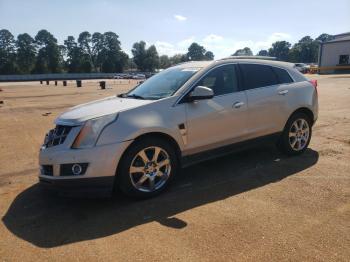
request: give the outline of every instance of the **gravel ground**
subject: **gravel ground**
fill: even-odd
[[[117,194],[113,199],[76,199],[59,197],[37,187],[38,151],[46,131],[52,127],[54,118],[65,109],[76,104],[123,92],[136,84],[132,81],[108,81],[108,90],[99,90],[97,81],[85,81],[82,88],[76,88],[73,81],[66,87],[41,85],[37,83],[0,83],[0,101],[0,151],[0,261],[32,261],[36,260],[55,261],[98,261],[304,261],[350,261],[350,75],[337,75],[319,76],[309,76],[318,80],[320,111],[309,149],[302,156],[290,158],[282,155],[271,145],[212,160],[184,169],[168,191],[156,198],[143,201],[133,201]]]

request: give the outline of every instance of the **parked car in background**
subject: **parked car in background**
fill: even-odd
[[[145,75],[146,79],[147,79],[155,75],[157,73],[151,72],[147,72],[149,73],[145,73]]]
[[[144,79],[147,77],[143,74],[134,74],[136,75],[132,75],[132,79]]]
[[[304,73],[308,73],[310,69],[310,65],[309,65],[302,63],[295,63],[295,67],[299,72]]]
[[[318,116],[317,82],[308,80],[290,63],[250,58],[246,59],[231,57],[215,61],[188,62],[165,70],[148,79],[127,93],[77,106],[60,115],[55,121],[56,127],[47,134],[39,156],[40,171],[39,178],[42,184],[64,191],[71,190],[82,193],[111,192],[117,188],[129,196],[143,198],[153,196],[163,191],[171,182],[182,167],[253,145],[260,141],[275,143],[282,152],[288,155],[300,155],[307,149],[312,135],[312,128]]]

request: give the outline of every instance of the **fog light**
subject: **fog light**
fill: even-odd
[[[72,167],[72,173],[75,175],[80,175],[82,172],[82,166],[78,164],[74,164]]]

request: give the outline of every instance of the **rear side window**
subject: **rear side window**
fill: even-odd
[[[279,83],[277,76],[274,72],[271,67],[266,65],[252,64],[240,64],[240,67],[242,72],[244,87],[246,90],[251,89],[268,86],[275,85]]]
[[[286,70],[284,69],[279,68],[275,67],[272,67],[272,68],[276,75],[279,81],[279,83],[285,84],[283,83],[290,83],[294,81],[292,79]]]

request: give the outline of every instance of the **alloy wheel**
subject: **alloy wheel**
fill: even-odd
[[[165,150],[160,147],[156,146],[152,146],[143,149],[136,154],[132,161],[129,169],[129,173],[132,184],[137,190],[144,192],[152,192],[161,188],[166,182],[169,178],[171,170],[171,164],[169,154]]]
[[[300,118],[301,119],[296,119],[291,126],[290,130],[289,131],[289,143],[291,147],[294,151],[300,151],[304,149],[308,142],[309,137],[310,133],[310,130],[308,122],[304,119]]]

